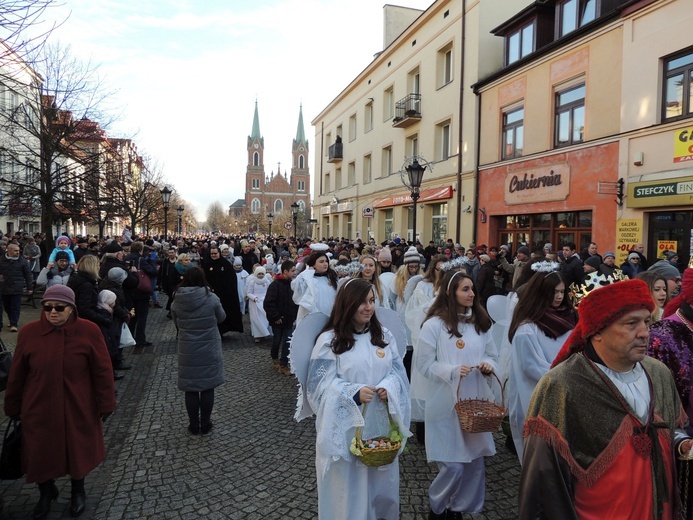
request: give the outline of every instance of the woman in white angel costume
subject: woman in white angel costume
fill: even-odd
[[[391,464],[378,467],[365,466],[351,450],[357,426],[363,427],[362,440],[383,436],[401,437],[403,448],[409,433],[410,408],[409,385],[400,354],[391,331],[382,327],[375,314],[375,298],[372,284],[363,279],[353,278],[340,287],[332,312],[312,351],[306,377],[298,403],[297,420],[316,413],[316,464],[319,518],[325,520],[393,520],[399,518],[399,466],[397,457]],[[390,427],[387,410],[396,424],[396,430]],[[360,405],[368,403],[364,418]],[[295,360],[292,352],[292,366]]]
[[[293,300],[299,307],[296,323],[298,324],[304,317],[311,313],[320,312],[329,315],[335,300],[338,281],[338,275],[330,266],[327,252],[328,248],[327,244],[318,243],[310,245],[313,252],[305,262],[306,268],[292,281],[291,286],[293,293]]]
[[[473,281],[466,272],[451,270],[445,275],[437,295],[428,312],[420,332],[416,360],[419,370],[425,378],[425,442],[428,461],[437,463],[439,472],[429,487],[430,512],[429,519],[461,519],[463,513],[477,513],[482,511],[485,497],[485,466],[483,457],[495,455],[495,445],[491,432],[473,433],[462,432],[454,406],[459,394],[461,399],[494,399],[491,390],[483,376],[498,370],[495,344],[490,333],[491,320],[476,296]]]

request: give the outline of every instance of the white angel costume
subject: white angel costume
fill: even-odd
[[[253,275],[248,277],[246,288],[246,294],[248,301],[252,336],[255,338],[261,338],[273,335],[271,331],[263,304],[270,281],[268,274],[261,279]]]
[[[420,332],[415,360],[423,377],[425,402],[425,439],[428,462],[437,462],[440,470],[429,489],[430,507],[438,515],[447,509],[469,513],[482,512],[485,490],[485,470],[483,457],[495,455],[495,445],[491,432],[477,433],[462,432],[454,406],[458,399],[457,391],[460,380],[460,369],[462,365],[475,367],[482,362],[487,362],[498,371],[496,348],[490,333],[477,333],[473,323],[459,323],[458,328],[462,339],[450,334],[441,318],[433,317],[425,322]],[[493,394],[483,374],[475,369],[461,381],[459,393],[460,399],[479,398],[493,400]]]
[[[408,430],[410,415],[409,384],[394,337],[387,329],[382,328],[387,345],[382,349],[371,344],[369,333],[355,335],[355,344],[352,349],[339,355],[334,354],[330,346],[334,333],[329,331],[319,335],[312,353],[307,376],[306,401],[299,395],[298,416],[304,417],[311,411],[316,412],[316,466],[318,489],[319,518],[325,520],[372,520],[381,519],[394,520],[399,518],[399,467],[397,458],[390,464],[378,467],[365,466],[349,449],[357,426],[363,426],[362,439],[387,436],[389,428],[386,406],[403,436],[402,447],[410,434]],[[353,397],[365,385],[386,389],[388,396],[386,403],[376,397],[367,406],[365,421]],[[308,406],[313,410],[301,409]]]
[[[380,299],[374,288],[375,304],[375,308],[385,308],[390,309],[390,304],[388,296],[389,294],[389,289],[381,285],[381,289],[383,293],[383,300]],[[352,277],[344,277],[339,279],[337,285],[338,289],[342,287],[345,283],[352,279]]]
[[[329,316],[331,312],[336,296],[336,289],[329,284],[329,279],[327,276],[317,275],[314,269],[307,268],[303,271],[292,281],[291,286],[293,293],[293,300],[299,307],[296,323],[298,324],[306,315],[316,312],[321,312]]]
[[[427,312],[434,299],[434,283],[423,280],[421,280],[416,284],[411,297],[407,302],[405,314],[405,321],[411,332],[411,338],[413,349],[411,372],[412,420],[416,422],[423,422],[425,413],[425,397],[424,393],[425,384],[424,377],[419,369],[418,356],[418,342],[422,324],[425,318]]]
[[[246,311],[246,285],[247,279],[250,275],[243,269],[239,271],[234,269],[237,277],[237,283],[238,293],[241,315],[245,315]],[[239,261],[240,261],[240,257],[236,257]],[[238,263],[233,265],[239,265]]]
[[[517,328],[511,346],[508,378],[506,389],[510,425],[514,442],[520,462],[522,462],[524,443],[523,433],[526,414],[532,394],[540,378],[548,372],[554,359],[572,331],[572,328],[556,339],[552,339],[542,332],[535,323],[524,323]]]

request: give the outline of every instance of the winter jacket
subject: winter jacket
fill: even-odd
[[[585,274],[582,262],[578,256],[574,255],[569,258],[565,259],[561,271],[566,281],[566,291],[574,282],[577,286],[582,283]]]
[[[136,253],[132,253],[125,258],[126,263],[130,262],[133,266],[142,271],[151,278],[156,277],[157,273],[157,268],[156,263],[150,260],[145,256]],[[148,300],[151,296],[151,291],[147,292],[142,292],[135,289],[132,294],[133,301]]]
[[[176,296],[171,306],[171,314],[178,331],[178,389],[187,392],[199,392],[215,388],[224,382],[224,373],[220,333],[217,327],[226,317],[219,298],[206,287],[180,287],[176,292]]]
[[[21,256],[14,260],[9,260],[5,254],[0,257],[0,294],[5,295],[22,295],[25,287],[29,290],[33,290],[33,276],[30,270],[29,263]]]
[[[284,329],[288,328],[292,328],[297,316],[298,310],[298,305],[293,302],[293,291],[291,288],[291,280],[286,279],[282,275],[278,275],[269,286],[263,303],[263,307],[265,311],[270,325],[279,327]],[[283,320],[281,324],[276,323],[279,319]]]
[[[98,301],[98,294],[97,283],[95,279],[83,272],[76,272],[69,278],[67,286],[72,289],[75,294],[75,300],[77,311],[79,317],[93,322],[100,326],[103,325],[110,326],[110,319],[96,312]]]
[[[72,267],[68,265],[67,268],[61,271],[55,264],[51,269],[43,268],[37,278],[36,284],[40,286],[45,285],[46,287],[50,287],[54,285],[67,285],[68,282],[71,275],[74,271]]]

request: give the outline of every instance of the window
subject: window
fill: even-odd
[[[582,84],[556,93],[555,147],[566,146],[584,141],[585,108],[585,85]]]
[[[410,157],[417,156],[419,151],[418,146],[418,134],[414,134],[414,135],[407,137],[406,146],[406,156]]]
[[[449,119],[437,125],[436,134],[437,148],[437,160],[445,160],[449,158],[451,154],[451,123]]]
[[[390,145],[382,149],[381,175],[382,178],[388,177],[392,171],[392,149]]]
[[[384,92],[383,120],[386,121],[393,118],[394,116],[395,99],[394,98],[394,91],[392,87],[391,87]]]
[[[579,28],[596,19],[597,15],[597,0],[567,0],[558,4],[559,16],[559,38]]]
[[[256,214],[260,213],[260,208],[261,204],[259,199],[256,198],[252,200],[251,205],[251,213]]]
[[[280,199],[275,200],[273,207],[274,207],[273,213],[275,214],[275,215],[282,212],[284,208],[284,204],[282,200]]]
[[[325,173],[325,180],[323,190],[323,194],[329,193],[330,189],[331,182],[330,177],[330,172]]]
[[[324,142],[328,143],[328,146],[325,147],[325,156],[329,156],[329,146],[332,142],[332,136],[331,132],[326,134],[326,141]]]
[[[373,103],[369,103],[365,106],[364,127],[364,133],[369,131],[373,129]]]
[[[260,163],[259,158],[259,152],[254,152],[253,157],[253,166],[259,166]]]
[[[446,203],[431,205],[432,221],[431,239],[438,243],[445,243],[448,236],[448,204]]]
[[[303,155],[299,155],[298,160],[298,168],[300,169],[304,169],[305,167],[305,159]]]
[[[334,189],[338,190],[342,188],[342,169],[340,168],[336,168],[334,182],[335,182]]]
[[[348,164],[348,176],[347,180],[348,186],[353,186],[356,184],[355,175],[355,162],[352,162]]]
[[[372,179],[372,165],[371,154],[364,156],[363,167],[363,184],[370,183]]]
[[[690,117],[693,113],[693,89],[691,88],[693,83],[693,51],[689,50],[686,54],[674,57],[665,61],[664,66],[664,82],[663,119],[666,120],[684,117]]]
[[[453,67],[452,44],[451,42],[438,51],[437,63],[438,67],[438,86],[441,87],[453,81]]]
[[[386,209],[384,212],[384,225],[385,237],[389,239],[394,238],[394,228],[393,209]]]
[[[524,108],[520,107],[507,111],[503,113],[502,159],[508,159],[522,156],[523,146],[523,128]]]
[[[357,131],[357,121],[356,114],[353,114],[349,119],[349,141],[353,141],[356,139]]]
[[[260,189],[260,179],[255,178],[253,179],[252,180],[252,189]]]
[[[297,186],[297,190],[300,191],[305,191],[305,181],[298,181]]]
[[[533,21],[514,32],[509,34],[506,39],[506,65],[513,63],[533,52],[534,48],[534,19]]]

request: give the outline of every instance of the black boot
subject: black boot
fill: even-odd
[[[444,510],[444,512],[440,514],[436,514],[432,509],[429,509],[429,515],[428,519],[431,520],[446,520],[446,513]]]
[[[447,515],[446,519],[449,520],[462,520],[462,514],[463,513],[450,510],[446,510]]]
[[[72,479],[70,515],[73,517],[78,517],[84,512],[86,505],[86,496],[84,488],[84,478],[80,479]]]
[[[33,520],[43,520],[49,515],[51,508],[51,502],[57,498],[59,493],[54,480],[51,480],[38,484],[40,492],[40,498],[33,512]]]

